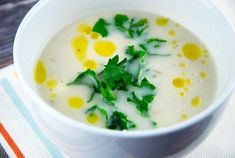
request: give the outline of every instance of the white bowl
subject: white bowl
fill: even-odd
[[[39,125],[43,128],[45,132],[55,143],[64,152],[73,157],[91,158],[99,156],[104,158],[117,157],[124,157],[153,158],[182,156],[190,151],[203,141],[208,134],[212,131],[214,125],[218,120],[227,100],[235,85],[235,59],[234,55],[235,47],[235,35],[231,27],[222,14],[209,2],[205,0],[142,0],[101,0],[97,1],[91,0],[41,0],[34,6],[26,16],[20,26],[16,35],[14,46],[14,61],[19,77],[24,89],[28,94],[34,103],[31,110],[35,115]],[[68,24],[78,19],[95,13],[108,11],[109,10],[134,10],[152,13],[168,17],[176,21],[190,30],[199,37],[204,44],[209,48],[217,64],[219,77],[219,86],[217,100],[204,111],[195,117],[185,122],[165,128],[145,131],[124,132],[100,129],[74,121],[50,107],[37,93],[33,78],[33,69],[35,61],[37,60],[48,41],[55,33]]]

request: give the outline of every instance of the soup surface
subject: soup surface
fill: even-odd
[[[78,121],[93,125],[98,127],[119,130],[142,130],[166,127],[187,120],[191,118],[205,109],[212,103],[216,94],[217,84],[217,77],[215,64],[207,48],[198,38],[185,28],[177,23],[167,18],[151,14],[145,13],[122,11],[123,12],[101,14],[79,20],[67,26],[60,31],[49,41],[35,65],[33,76],[39,93],[50,106],[62,113]]]

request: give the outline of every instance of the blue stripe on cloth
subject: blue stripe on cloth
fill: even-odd
[[[37,125],[28,109],[26,107],[24,103],[21,99],[17,94],[16,92],[7,79],[2,79],[1,81],[0,79],[0,84],[4,89],[6,93],[7,93],[13,103],[23,116],[26,121],[32,128],[36,135],[37,135],[47,148],[53,157],[58,158],[63,158],[62,154],[59,151],[48,139],[42,132]]]
[[[0,158],[9,158],[8,154],[7,153],[4,149],[0,143]]]

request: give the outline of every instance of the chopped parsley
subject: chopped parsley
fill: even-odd
[[[95,24],[92,31],[101,34],[102,37],[107,37],[109,34],[108,26],[111,25],[122,33],[128,38],[132,39],[137,38],[143,40],[137,45],[128,45],[124,53],[127,55],[124,59],[120,60],[118,55],[115,56],[109,59],[107,63],[102,70],[98,73],[89,69],[78,74],[76,78],[71,82],[66,85],[71,86],[81,85],[88,86],[91,90],[91,94],[87,102],[91,102],[95,94],[104,100],[103,101],[109,105],[110,110],[106,111],[102,106],[94,105],[85,111],[86,114],[97,112],[101,113],[105,121],[105,127],[109,129],[118,130],[127,130],[136,128],[136,125],[133,121],[129,120],[127,115],[119,111],[115,103],[119,100],[117,91],[123,91],[127,97],[127,101],[135,105],[137,111],[141,116],[149,118],[151,117],[149,111],[151,104],[155,98],[156,90],[156,86],[146,78],[145,69],[145,60],[147,56],[157,55],[158,56],[167,56],[170,54],[160,54],[158,49],[162,47],[167,41],[163,39],[155,38],[148,38],[148,30],[149,25],[148,20],[144,18],[140,19],[136,18],[131,18],[123,14],[116,14],[113,19],[113,22],[109,22],[102,18],[99,19]],[[152,127],[156,127],[157,123],[154,121],[150,120]],[[109,28],[113,30],[112,26]]]
[[[128,27],[127,29],[128,25],[127,27],[129,19],[129,17],[127,15],[117,14],[114,18],[114,23],[117,29],[123,32],[127,31]]]
[[[92,30],[94,32],[96,32],[102,35],[102,37],[104,37],[108,36],[108,28],[107,28],[109,24],[107,21],[102,18],[100,18],[95,24]]]
[[[105,109],[101,108],[97,105],[95,105],[86,110],[86,114],[90,113],[94,113],[96,110],[99,111],[104,118],[105,120],[105,124],[106,128],[114,130],[128,130],[136,127],[135,123],[132,121],[130,121],[124,113],[117,111],[112,112],[112,113],[109,117],[107,111]]]

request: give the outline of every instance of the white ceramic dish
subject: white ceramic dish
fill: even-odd
[[[178,157],[187,153],[193,149],[204,140],[207,135],[212,131],[214,125],[218,120],[227,100],[235,85],[235,59],[233,53],[235,50],[235,35],[231,27],[222,14],[215,9],[212,4],[204,0],[148,0],[148,2],[141,0],[101,0],[97,1],[91,0],[71,0],[67,1],[63,0],[41,0],[34,6],[24,19],[20,26],[15,39],[14,48],[14,60],[20,81],[34,103],[31,109],[36,114],[38,122],[49,136],[57,144],[60,142],[59,148],[72,157],[92,158],[94,155],[105,158],[121,156],[122,157],[136,157],[140,158],[145,157],[151,158],[170,157]],[[82,17],[88,16],[95,13],[108,11],[109,10],[135,10],[153,13],[171,18],[187,28],[199,37],[204,44],[206,44],[217,64],[219,77],[219,94],[215,102],[207,109],[195,117],[185,122],[166,128],[146,131],[122,132],[96,128],[88,125],[82,124],[71,119],[54,110],[43,101],[36,92],[32,73],[34,64],[47,42],[55,33],[68,24]]]

